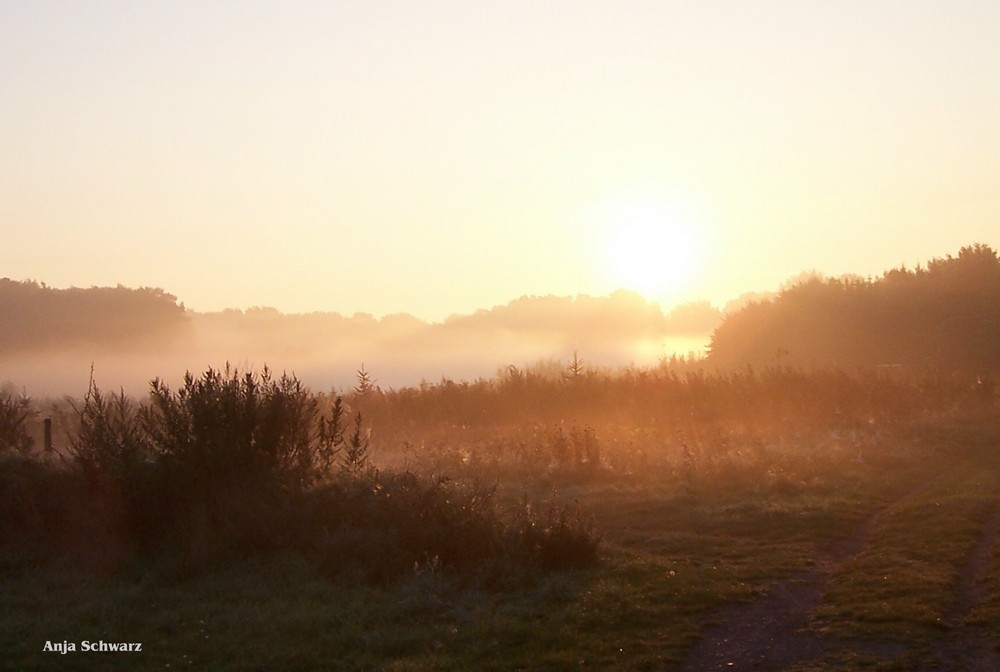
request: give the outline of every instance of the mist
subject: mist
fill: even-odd
[[[603,297],[526,296],[502,305],[432,323],[404,313],[376,317],[362,312],[349,316],[328,312],[288,314],[266,307],[203,313],[188,310],[173,296],[158,290],[118,288],[57,290],[39,284],[3,281],[7,321],[22,325],[16,333],[8,330],[1,342],[0,381],[34,396],[83,396],[91,379],[103,389],[123,390],[132,395],[143,395],[155,377],[176,387],[187,371],[195,373],[229,364],[243,370],[271,369],[274,373],[293,373],[313,390],[342,390],[351,388],[362,365],[383,389],[413,386],[442,379],[469,380],[492,377],[509,366],[542,368],[569,361],[576,352],[590,370],[652,365],[671,356],[703,355],[713,329],[723,319],[720,311],[706,302],[690,302],[665,313],[657,304],[625,290]]]

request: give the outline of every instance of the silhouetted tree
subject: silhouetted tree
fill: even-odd
[[[981,370],[1000,371],[1000,259],[991,247],[979,244],[962,248],[957,256],[931,260],[924,269],[892,269],[876,280],[853,277],[827,279],[814,275],[785,287],[773,300],[754,302],[727,316],[713,334],[709,362],[723,368],[775,366],[820,367],[838,366],[847,368],[870,367],[888,363],[974,374]]]
[[[0,321],[5,326],[0,332],[0,351],[9,353],[66,346],[90,346],[114,348],[160,345],[167,339],[184,337],[190,328],[183,304],[179,304],[176,298],[160,289],[148,288],[104,287],[55,289],[34,281],[18,282],[4,277],[0,282]]]

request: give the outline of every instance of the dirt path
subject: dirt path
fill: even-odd
[[[825,588],[839,567],[863,549],[884,516],[900,505],[924,495],[950,474],[950,470],[931,479],[873,515],[857,528],[850,537],[833,545],[818,558],[812,570],[769,585],[764,596],[750,603],[729,607],[718,615],[718,624],[709,628],[687,658],[684,672],[710,672],[716,670],[763,670],[774,672],[788,669],[797,664],[818,659],[835,652],[848,650],[876,658],[896,658],[908,651],[900,643],[845,640],[823,636],[809,630],[810,615],[821,603]],[[927,670],[1000,671],[1000,656],[982,627],[965,623],[972,610],[985,599],[985,578],[989,570],[1000,524],[1000,503],[998,499],[984,525],[979,542],[969,557],[957,588],[957,605],[950,621],[957,625],[952,637],[931,651]]]
[[[1000,500],[995,500],[985,521],[977,545],[970,554],[962,570],[957,588],[956,604],[948,619],[955,628],[952,635],[934,647],[932,654],[933,662],[938,669],[968,672],[993,672],[1000,669],[1000,655],[994,642],[989,638],[985,627],[979,623],[970,623],[969,618],[975,608],[983,603],[987,596],[985,582],[992,564],[993,550],[996,543],[1000,524]]]
[[[833,650],[845,647],[847,642],[820,636],[807,630],[811,612],[820,604],[825,587],[838,567],[862,550],[887,508],[867,519],[850,537],[831,546],[818,560],[812,570],[770,585],[764,596],[751,603],[732,606],[719,615],[720,625],[711,627],[691,652],[683,669],[687,672],[708,672],[716,670],[765,670],[770,672],[786,669],[797,663],[821,657]],[[894,655],[899,652],[890,645],[882,647],[865,643],[864,650],[875,655]]]

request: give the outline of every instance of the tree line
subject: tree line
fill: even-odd
[[[754,302],[726,316],[712,336],[708,362],[720,368],[784,366],[812,368],[836,366],[846,369],[885,367],[977,374],[1000,372],[1000,261],[995,250],[981,243],[961,248],[956,258],[949,255],[913,269],[895,268],[874,279],[857,277],[825,278],[814,276],[785,288],[774,299]]]
[[[92,346],[113,348],[155,346],[170,338],[185,334],[190,325],[184,306],[178,302],[176,297],[160,289],[150,288],[104,287],[57,289],[35,281],[18,281],[4,278],[0,280],[0,315],[3,325],[0,335],[0,353],[10,354],[71,346]]]

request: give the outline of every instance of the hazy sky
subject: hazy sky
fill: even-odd
[[[683,1],[532,1],[182,2],[0,0],[0,276],[40,280],[57,287],[125,284],[162,287],[198,311],[268,304],[284,311],[407,312],[430,319],[504,303],[523,294],[603,294],[628,285],[668,304],[703,297],[719,305],[747,290],[770,290],[802,269],[866,275],[948,254],[971,242],[1000,243],[1000,4],[994,0]]]

